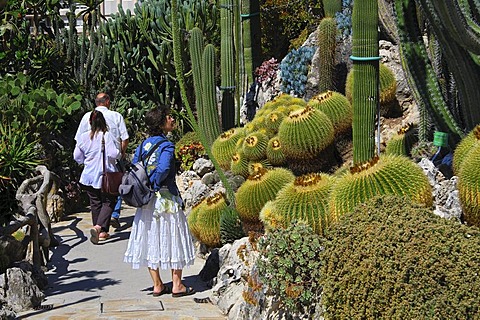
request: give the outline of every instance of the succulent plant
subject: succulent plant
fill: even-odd
[[[268,143],[266,151],[266,156],[269,162],[274,166],[282,166],[287,163],[286,162],[286,158],[281,144],[277,135],[268,141]]]
[[[212,153],[215,158],[218,162],[221,168],[227,170],[230,168],[231,157],[235,154],[236,150],[236,144],[239,139],[243,137],[244,133],[242,128],[234,128],[224,132],[213,142],[212,147]]]
[[[237,151],[232,158],[230,168],[231,172],[236,175],[240,175],[246,178],[249,174],[248,166],[249,162],[245,157],[242,151]]]
[[[258,161],[249,161],[248,166],[248,175],[253,175],[257,174],[260,170],[264,169],[269,170],[274,168],[274,166],[267,160],[269,159],[262,159]]]
[[[222,245],[224,245],[228,243],[232,243],[236,240],[241,238],[245,236],[239,216],[237,211],[233,208],[227,207],[223,212],[220,218],[220,237]]]
[[[312,58],[316,48],[303,46],[298,49],[294,49],[287,54],[280,64],[280,76],[282,81],[281,90],[285,93],[292,93],[301,97],[304,94],[307,81],[307,76]]]
[[[332,122],[325,113],[308,106],[304,108],[290,113],[282,122],[279,128],[278,137],[287,158],[300,159],[310,159],[315,157],[328,146],[331,145],[334,139],[334,130]]]
[[[212,196],[206,198],[194,207],[192,209],[188,217],[188,224],[193,235],[201,242],[210,247],[217,247],[221,245],[220,236],[220,218],[226,211],[231,209],[227,205],[224,195],[221,193],[217,193]]]
[[[458,172],[458,186],[460,201],[462,205],[464,216],[464,220],[470,225],[480,227],[480,152],[480,145],[477,144],[465,157]]]
[[[264,123],[267,132],[271,133],[274,135],[278,134],[278,129],[282,120],[283,120],[285,116],[285,112],[280,111],[276,110],[272,110],[265,118]],[[282,110],[287,108],[283,107],[282,106]]]
[[[249,176],[245,182],[240,186],[236,193],[236,206],[242,222],[255,222],[259,221],[259,213],[267,201],[275,199],[278,192],[284,185],[294,180],[295,178],[292,172],[286,169],[280,168],[269,170],[263,168],[258,170],[255,174]]]
[[[268,136],[264,133],[260,131],[256,131],[246,136],[243,142],[243,151],[245,158],[254,161],[264,159],[266,158],[266,150],[268,142]]]
[[[480,125],[477,125],[470,133],[465,136],[457,146],[454,151],[453,164],[453,168],[454,172],[458,175],[459,172],[464,160],[465,160],[469,153],[473,150],[475,146],[480,145]]]
[[[395,195],[408,197],[414,202],[430,207],[433,203],[431,186],[421,168],[405,157],[389,155],[385,155],[380,158],[374,157],[371,161],[359,164],[351,168],[349,173],[342,176],[335,185],[331,195],[329,205],[333,216],[337,218],[353,210],[357,205],[366,201],[378,195]]]
[[[326,174],[316,173],[312,173],[298,177],[293,181],[287,184],[279,191],[275,200],[262,210],[261,216],[265,225],[266,229],[269,229],[281,227],[285,228],[290,225],[293,221],[303,221],[313,229],[318,234],[322,235],[325,229],[332,221],[328,205],[329,196],[336,179]]]
[[[350,130],[352,126],[353,114],[353,109],[350,103],[346,97],[340,93],[332,91],[328,91],[318,95],[314,97],[309,101],[307,105],[311,106],[325,113],[330,119],[335,129],[335,134],[341,134],[346,132]]]
[[[418,142],[418,132],[417,127],[412,124],[407,124],[398,131],[387,143],[385,150],[385,154],[408,156],[408,158],[411,154],[412,147]]]

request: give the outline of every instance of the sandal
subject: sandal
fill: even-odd
[[[196,291],[191,287],[186,287],[184,292],[172,293],[172,297],[180,297],[192,295],[196,293]]]
[[[95,228],[91,228],[90,230],[91,238],[90,236],[90,241],[95,245],[97,245],[99,241],[99,233],[97,229]]]
[[[167,286],[164,285],[164,287],[162,291],[160,292],[154,292],[152,293],[153,297],[157,297],[165,294],[169,294],[172,293],[171,289]]]
[[[100,241],[104,241],[108,239],[109,237],[110,239],[110,235],[109,234],[105,232],[101,232],[99,235],[99,236],[98,240]]]

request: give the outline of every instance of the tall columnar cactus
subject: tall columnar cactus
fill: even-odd
[[[420,167],[407,158],[399,156],[386,155],[381,158],[375,157],[372,160],[361,165],[352,167],[350,173],[344,174],[336,183],[331,193],[329,205],[332,215],[337,218],[353,210],[359,204],[379,195],[397,195],[409,197],[413,202],[426,205],[428,208],[433,203],[431,187],[427,178]]]
[[[280,168],[276,168],[272,170],[259,169],[256,174],[249,176],[245,182],[239,188],[236,193],[237,208],[242,222],[248,222],[253,223],[259,221],[259,213],[267,201],[275,199],[278,192],[285,184],[294,180],[294,176],[293,173],[286,169]]]
[[[375,114],[378,104],[378,84],[379,62],[378,33],[378,4],[377,0],[356,0],[354,4],[352,16],[352,50],[353,70],[355,81],[353,85],[353,160],[354,164],[368,161],[374,157],[375,153]]]
[[[234,18],[234,7],[233,0],[221,0],[220,3],[221,45],[221,89],[223,90],[222,101],[222,110],[221,114],[222,120],[222,127],[223,131],[233,128],[235,125],[235,105],[234,100],[235,84],[234,61],[234,41],[233,36]]]
[[[216,95],[215,72],[215,47],[211,44],[207,44],[204,50],[202,58],[202,92],[203,98],[202,107],[203,109],[201,113],[202,117],[203,129],[205,131],[207,138],[211,145],[221,132],[220,125],[218,118],[218,111]]]
[[[260,66],[261,50],[261,44],[260,11],[260,4],[258,0],[245,0],[241,2],[242,33],[243,39],[243,53],[245,73],[246,73],[248,83],[251,84],[255,81],[254,72],[257,67]]]
[[[291,224],[294,220],[306,222],[318,234],[322,234],[328,225],[334,221],[330,215],[328,204],[329,196],[336,179],[326,174],[312,173],[298,177],[293,181],[287,184],[279,191],[275,200],[264,207],[261,212],[260,216],[266,227],[275,228],[281,227],[285,228]]]
[[[431,118],[436,129],[443,132],[448,132],[454,143],[464,136],[460,125],[464,124],[467,130],[472,129],[480,120],[480,116],[477,105],[480,98],[480,91],[472,84],[480,82],[480,75],[479,68],[469,50],[474,49],[475,45],[470,47],[452,35],[457,32],[445,26],[454,21],[459,22],[463,20],[459,16],[467,13],[463,10],[457,11],[450,8],[458,8],[459,1],[451,0],[433,4],[429,1],[396,0],[395,4],[400,42],[400,52],[403,66],[412,91],[421,111],[425,110]],[[426,17],[439,41],[447,64],[454,77],[462,103],[461,110],[456,114],[462,114],[462,119],[454,117],[443,95],[438,77],[429,58],[419,25],[416,3],[422,4],[422,16]],[[438,15],[435,6],[443,6],[447,1],[451,6],[445,13],[445,7],[442,15]],[[426,129],[421,124],[419,128],[420,140],[426,139]],[[468,24],[464,24],[460,30],[469,30]],[[478,4],[472,5],[478,8]]]
[[[319,59],[318,58],[319,66],[319,82],[318,86],[319,92],[324,92],[328,90],[334,90],[333,79],[333,75],[335,67],[336,36],[337,32],[337,28],[335,19],[331,17],[326,17],[321,20],[317,30],[318,35]]]
[[[205,119],[204,110],[202,106],[202,99],[203,95],[202,84],[202,57],[204,48],[203,33],[201,29],[196,27],[190,31],[189,48],[193,79],[195,98],[195,105],[197,112],[198,120],[200,128],[206,132],[206,128],[207,124],[201,119]],[[208,134],[207,137],[208,140]]]
[[[187,95],[184,75],[183,70],[183,62],[181,58],[181,44],[179,23],[178,16],[178,5],[177,0],[171,0],[171,17],[173,41],[173,51],[175,70],[181,93],[182,100],[184,104],[188,114],[190,122],[194,129],[197,133],[203,145],[208,145],[207,139],[205,133],[200,128],[191,109]],[[205,150],[213,163],[226,190],[227,194],[227,198],[230,206],[235,207],[235,195],[231,185],[227,179],[219,164],[213,155],[212,150],[206,148]]]

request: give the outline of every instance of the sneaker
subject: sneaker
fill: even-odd
[[[120,228],[121,226],[118,218],[111,218],[110,225],[115,229]]]

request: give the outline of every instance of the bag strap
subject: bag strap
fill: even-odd
[[[104,137],[105,133],[103,131],[101,145],[101,149],[103,160],[103,173],[105,176],[106,171],[105,164],[105,141]]]
[[[166,141],[166,139],[162,139],[154,145],[148,152],[145,157],[145,159],[143,159],[140,155],[140,158],[144,166],[146,167],[144,160],[148,162],[148,160],[153,153],[154,152],[155,152],[162,143]],[[141,148],[140,153],[143,148],[143,146],[144,140],[141,145]],[[153,171],[149,176],[149,178],[153,175]]]

